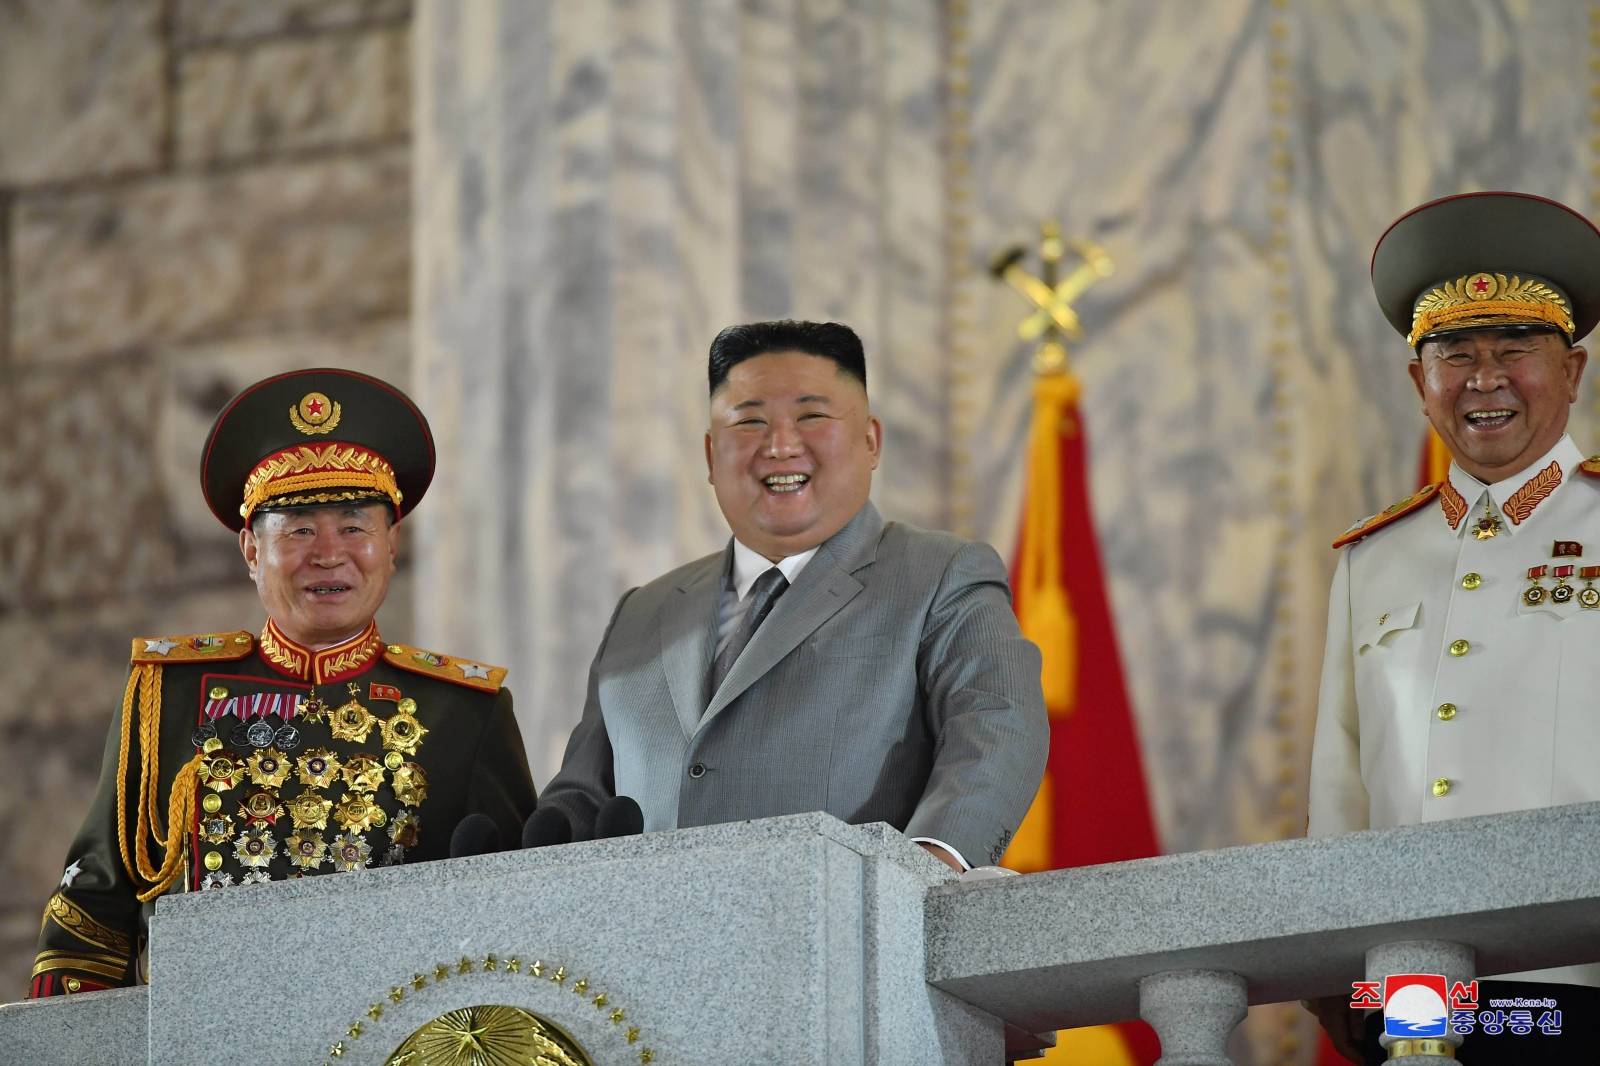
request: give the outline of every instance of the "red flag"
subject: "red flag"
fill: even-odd
[[[1096,864],[1159,854],[1135,722],[1126,687],[1090,511],[1086,470],[1087,440],[1078,409],[1079,384],[1070,371],[1037,375],[1024,512],[1012,577],[1015,608],[1024,633],[1040,646],[1043,659],[1042,679],[1051,719],[1051,745],[1044,784],[1002,863],[1023,871]],[[1124,1063],[1148,1066],[1159,1057],[1159,1044],[1147,1025],[1138,1022],[1087,1030],[1063,1031],[1058,1048],[1043,1060],[1102,1066]]]

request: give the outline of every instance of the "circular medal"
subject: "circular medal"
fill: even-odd
[[[194,729],[191,738],[193,745],[196,749],[204,749],[206,741],[217,738],[217,730],[214,723],[208,722]]]
[[[246,730],[246,737],[250,746],[261,749],[271,746],[273,742],[275,731],[271,724],[263,720],[259,719],[249,724]]]
[[[229,735],[230,745],[236,749],[247,748],[251,746],[249,736],[249,726],[243,721],[234,726]]]
[[[1559,604],[1564,604],[1570,601],[1574,595],[1574,590],[1570,585],[1564,584],[1560,584],[1551,591],[1550,597],[1553,602]]]
[[[1523,594],[1523,602],[1529,606],[1537,606],[1544,601],[1547,591],[1540,586],[1535,585],[1525,590]]]
[[[288,752],[297,749],[301,742],[299,731],[294,725],[286,724],[277,729],[274,734],[272,743],[279,751]]]
[[[1594,609],[1600,606],[1600,589],[1596,589],[1591,585],[1580,591],[1578,597],[1581,607],[1588,609]]]

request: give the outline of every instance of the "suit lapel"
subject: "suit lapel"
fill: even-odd
[[[853,574],[873,562],[884,524],[870,501],[841,531],[824,543],[800,574],[794,586],[780,597],[712,698],[699,725],[709,722],[862,590],[863,584]]]
[[[697,572],[691,574],[678,586],[676,596],[663,604],[660,613],[660,635],[663,665],[675,710],[686,738],[695,732],[705,705],[705,691],[714,649],[719,594],[732,552],[731,543],[723,552],[707,558]]]

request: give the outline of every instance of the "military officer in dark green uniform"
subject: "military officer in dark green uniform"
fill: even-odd
[[[395,569],[398,523],[423,496],[434,470],[433,442],[425,417],[403,393],[382,381],[346,370],[320,369],[278,375],[244,389],[219,415],[204,446],[202,488],[216,517],[234,531],[268,617],[260,631],[135,638],[129,680],[110,731],[98,790],[43,919],[30,997],[75,993],[137,983],[145,922],[156,898],[168,892],[213,890],[446,857],[452,829],[468,813],[488,815],[507,839],[515,839],[536,798],[502,668],[387,641],[373,623]]]

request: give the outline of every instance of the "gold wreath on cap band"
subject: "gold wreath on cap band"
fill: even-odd
[[[288,410],[290,421],[297,430],[307,435],[320,435],[328,433],[339,425],[342,415],[341,405],[319,392],[310,392]]]
[[[323,445],[298,445],[270,455],[257,464],[246,480],[240,514],[247,522],[256,509],[269,501],[288,503],[313,500],[330,490],[341,490],[336,498],[387,498],[398,509],[403,498],[392,466],[376,453],[356,445],[331,442]]]
[[[1460,329],[1488,327],[1498,324],[1547,324],[1563,331],[1571,338],[1575,330],[1569,302],[1564,294],[1546,281],[1531,276],[1525,279],[1500,273],[1478,272],[1441,283],[1424,293],[1414,305],[1412,330],[1407,339],[1413,348],[1428,334],[1449,327]]]

